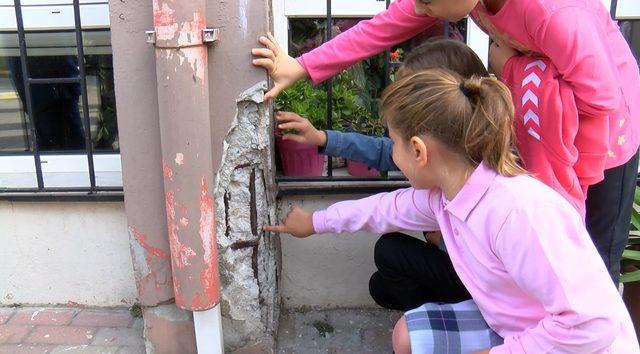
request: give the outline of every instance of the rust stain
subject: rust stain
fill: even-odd
[[[173,171],[166,161],[163,160],[163,175],[165,179],[166,180],[173,181],[173,177],[174,175]]]
[[[244,248],[251,248],[255,247],[259,245],[259,239],[254,239],[256,240],[242,241],[237,241],[230,245],[231,250],[236,250]]]
[[[172,257],[172,263],[178,268],[183,268],[186,266],[190,265],[189,259],[197,254],[189,247],[181,242],[178,237],[178,227],[175,221],[175,197],[173,191],[166,191],[165,196],[168,231],[169,238]]]
[[[187,214],[188,210],[185,204],[179,203],[178,204],[180,211],[181,214]]]
[[[219,280],[218,275],[217,244],[215,230],[215,214],[212,197],[209,194],[205,176],[204,175],[201,179],[200,210],[199,231],[204,251],[204,263],[206,268],[201,271],[200,275],[200,279],[203,285],[204,296],[208,304],[212,304],[217,302],[219,298]]]

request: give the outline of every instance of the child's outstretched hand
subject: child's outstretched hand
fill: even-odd
[[[327,138],[326,133],[317,129],[311,124],[309,120],[293,112],[280,112],[276,112],[276,118],[278,122],[278,128],[282,130],[292,129],[298,132],[298,134],[285,134],[283,137],[284,140],[292,140],[300,143],[319,146],[325,146]]]
[[[297,206],[292,206],[286,217],[280,225],[268,225],[263,228],[266,231],[280,233],[287,233],[299,238],[305,238],[315,233],[313,226],[313,219],[311,213]]]
[[[259,58],[253,60],[254,65],[262,67],[266,69],[274,82],[274,87],[265,94],[265,101],[275,97],[283,90],[290,86],[298,80],[307,76],[305,69],[292,57],[283,51],[271,33],[267,33],[267,37],[261,36],[258,41],[267,48],[252,48],[251,54]]]
[[[502,72],[505,65],[508,60],[513,56],[519,53],[513,49],[506,44],[505,43],[493,42],[490,47],[489,52],[489,64],[490,66],[499,78],[502,76]]]

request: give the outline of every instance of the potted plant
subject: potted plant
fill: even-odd
[[[359,120],[370,120],[371,113],[362,101],[362,94],[355,82],[353,70],[347,70],[335,77],[332,87],[332,130],[342,130],[344,126]],[[283,91],[276,100],[276,109],[283,111],[289,111],[294,112],[308,119],[317,128],[326,128],[326,105],[327,93],[323,89],[312,86],[309,81],[298,81],[291,87]],[[282,139],[282,134],[276,131],[276,142],[279,152],[283,173],[288,176],[321,176],[324,165],[324,155],[317,154],[317,147]],[[287,131],[286,133],[295,133],[295,131]],[[365,165],[364,170],[368,171]]]
[[[282,136],[289,133],[295,133],[295,131],[281,131],[276,128],[276,146],[278,150],[282,171],[285,176],[321,176],[323,171],[324,166],[325,156],[318,153],[318,148],[315,146],[299,143],[292,140],[285,140]],[[291,87],[283,91],[276,100],[276,108],[277,110],[294,112],[307,118],[316,127],[322,127],[326,119],[326,92],[313,87],[309,81],[305,80],[300,80]]]
[[[621,269],[622,273],[620,280],[624,285],[624,291],[623,295],[624,299],[633,321],[637,336],[640,338],[640,211],[640,188],[636,187],[634,198],[634,204],[632,210],[631,225],[631,229],[627,246],[623,253],[622,265]]]

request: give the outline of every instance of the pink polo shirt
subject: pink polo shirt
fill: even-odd
[[[563,79],[569,84],[575,96],[579,115],[609,120],[609,149],[607,157],[593,156],[586,150],[581,158],[586,162],[592,160],[606,163],[606,168],[620,166],[629,160],[636,152],[640,143],[640,75],[637,62],[623,37],[600,0],[507,0],[500,11],[493,15],[487,12],[480,1],[469,15],[476,23],[494,38],[499,39],[527,55],[547,57],[555,65]],[[417,15],[414,8],[414,0],[396,0],[384,11],[369,20],[365,20],[337,36],[332,40],[298,58],[315,84],[320,82],[362,59],[372,56],[412,37],[439,20],[430,17]]]
[[[552,352],[629,354],[640,352],[631,320],[620,296],[613,284],[578,214],[570,204],[547,186],[529,176],[503,177],[481,163],[454,199],[449,202],[439,189],[419,190],[410,188],[379,194],[359,200],[339,202],[312,215],[315,233],[369,231],[381,233],[403,230],[440,230],[456,272],[472,296],[490,327],[505,339],[505,343],[492,349],[492,353],[543,353]]]

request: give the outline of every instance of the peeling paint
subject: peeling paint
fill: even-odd
[[[165,194],[166,207],[168,231],[170,245],[172,257],[172,264],[178,268],[183,268],[190,265],[189,259],[197,254],[191,248],[179,241],[178,232],[179,229],[175,222],[175,196],[173,191],[167,191]],[[176,284],[174,282],[174,288],[176,288]]]
[[[138,242],[147,252],[148,256],[147,263],[150,263],[151,256],[162,258],[166,258],[166,255],[162,249],[154,247],[148,244],[146,235],[140,232],[135,226],[131,228],[135,238]]]
[[[184,163],[184,155],[181,153],[177,153],[175,159],[175,163],[178,165],[183,165]]]
[[[179,26],[173,17],[175,10],[171,9],[167,3],[163,2],[160,4],[158,0],[153,0],[153,6],[154,24],[156,35],[156,40],[170,40],[174,38],[179,28]]]
[[[201,180],[200,209],[200,228],[199,233],[202,241],[202,245],[204,252],[204,261],[206,268],[201,271],[200,277],[204,290],[204,295],[208,303],[217,303],[219,299],[218,259],[217,254],[216,228],[215,221],[215,212],[213,204],[213,200],[209,194],[205,177],[203,176]]]
[[[200,83],[204,85],[204,81],[206,73],[207,53],[207,48],[204,46],[193,46],[195,47],[180,48],[179,55],[186,60],[189,64],[196,77],[200,79]],[[184,62],[181,58],[181,64]]]
[[[203,29],[205,29],[206,25],[205,19],[200,12],[195,12],[193,15],[193,21],[187,21],[183,22],[178,37],[178,46],[201,45],[202,43]]]
[[[182,217],[180,219],[180,225],[184,227],[188,226],[189,222],[188,218]]]
[[[148,237],[135,226],[131,226],[129,229],[130,234],[135,241],[131,243],[132,258],[135,270],[135,278],[139,296],[144,297],[149,293],[154,294],[159,294],[158,290],[167,285],[171,286],[170,280],[170,274],[169,257],[168,252],[160,248],[152,246],[148,242]]]
[[[162,165],[163,163],[163,175],[166,180],[173,181],[173,177],[174,175],[173,171],[169,165],[163,159]]]

